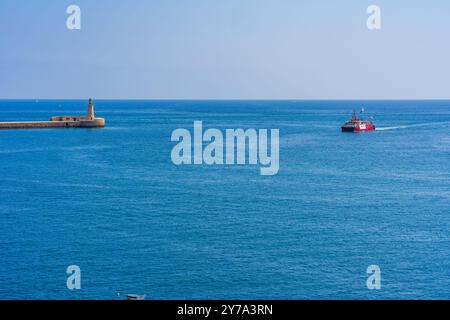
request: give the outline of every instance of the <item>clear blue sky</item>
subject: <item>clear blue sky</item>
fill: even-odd
[[[0,0],[0,98],[58,98],[191,99],[391,99],[450,98],[450,1],[444,0],[233,0],[69,0]],[[82,12],[82,28],[79,32],[66,30],[66,7],[71,4],[80,5]],[[371,31],[366,28],[366,7],[371,4],[378,4],[382,10],[382,31]]]

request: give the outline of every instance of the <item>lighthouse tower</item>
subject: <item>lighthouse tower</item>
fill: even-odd
[[[87,116],[89,120],[94,120],[95,118],[94,110],[94,106],[91,98],[90,97],[88,104],[87,112]]]

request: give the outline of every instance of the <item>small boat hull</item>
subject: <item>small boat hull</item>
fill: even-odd
[[[354,125],[343,125],[341,128],[342,132],[360,132],[369,131],[373,131],[376,129],[374,125],[372,124],[367,124],[362,126],[358,125],[352,126]]]

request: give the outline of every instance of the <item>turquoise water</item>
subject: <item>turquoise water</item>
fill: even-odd
[[[107,119],[106,129],[53,129],[0,131],[0,299],[121,299],[116,292],[146,294],[148,299],[352,299],[377,299],[450,298],[450,101],[221,101],[96,101],[96,114]],[[280,128],[280,170],[276,176],[261,176],[256,166],[174,166],[171,161],[171,132],[177,128],[192,128],[194,120],[202,120],[204,128]],[[44,120],[55,114],[83,114],[86,101],[0,101],[0,120]],[[379,131],[359,134],[341,133],[338,126],[349,118],[352,109],[363,106],[374,118]],[[71,291],[66,288],[66,267],[73,264],[80,265],[82,289]],[[381,267],[382,290],[368,290],[366,268],[373,263]]]

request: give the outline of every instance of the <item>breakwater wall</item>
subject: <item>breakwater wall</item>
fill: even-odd
[[[32,121],[10,122],[0,122],[0,129],[24,129],[47,128],[89,128],[104,127],[105,123],[104,119],[100,118],[96,118],[93,120],[69,121]]]

